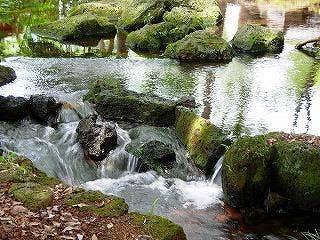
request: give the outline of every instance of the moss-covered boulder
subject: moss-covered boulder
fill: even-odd
[[[108,17],[103,17],[89,13],[85,13],[80,15],[76,15],[52,22],[34,26],[31,29],[32,32],[43,37],[51,38],[60,41],[76,41],[89,38],[103,38],[105,39],[114,38],[116,34],[116,29],[114,24],[109,21]]]
[[[305,211],[314,213],[319,212],[320,204],[319,196],[320,192],[320,141],[318,137],[306,135],[300,135],[281,133],[271,133],[266,135],[239,138],[226,152],[222,168],[222,181],[225,201],[232,206],[242,209],[261,209],[266,213],[273,214],[280,209],[278,208],[269,207],[269,203],[273,201],[272,196],[280,196],[276,198],[281,202],[281,211],[284,210],[294,213],[301,211]]]
[[[220,10],[218,6],[216,10],[209,14],[202,12],[198,12],[190,8],[186,7],[174,7],[171,11],[164,14],[164,22],[156,24],[147,25],[140,29],[136,31],[132,32],[128,35],[127,42],[128,47],[135,51],[140,52],[158,53],[164,51],[167,45],[175,42],[181,39],[190,33],[199,30],[214,26],[218,23],[221,16]]]
[[[185,25],[181,26],[177,26],[171,23],[163,22],[162,23],[147,25],[140,29],[136,31],[130,33],[127,38],[127,46],[131,49],[137,52],[158,53],[164,51],[167,45],[175,42],[181,39],[190,32],[190,27]]]
[[[241,27],[239,29],[235,35],[231,42],[233,47],[237,51],[242,52],[259,55],[267,53],[278,53],[282,52],[284,44],[284,36],[283,32],[258,25],[252,25],[248,24]]]
[[[114,79],[110,79],[108,80],[103,80],[97,81],[93,84],[92,84],[88,93],[85,97],[85,99],[95,104],[95,108],[99,115],[106,119],[137,123],[142,123],[160,126],[171,126],[174,124],[175,116],[175,102],[168,100],[162,98],[154,95],[142,94],[128,90],[121,86],[120,82]]]
[[[273,163],[273,189],[283,196],[289,199],[293,209],[297,209],[311,211],[319,211],[320,207],[320,148],[311,144],[307,141],[303,141],[296,138],[289,141],[283,138],[275,138],[273,133],[273,139],[278,139],[274,144],[277,154]]]
[[[113,23],[117,22],[118,19],[121,14],[121,7],[117,4],[110,2],[100,1],[96,1],[98,2],[91,2],[80,4],[70,9],[68,13],[69,16],[72,16],[84,14],[89,12],[89,13],[103,17],[108,17],[109,21]]]
[[[15,80],[16,78],[16,74],[14,70],[12,68],[0,65],[0,86],[2,86]]]
[[[171,9],[175,6],[179,5],[180,0],[127,0],[124,7],[120,18],[118,22],[118,28],[125,31],[129,32],[134,31],[142,27],[147,24],[154,23],[158,23],[162,21],[164,13]]]
[[[225,145],[229,142],[226,137],[222,130],[211,123],[207,120],[199,116],[195,113],[189,109],[182,107],[178,107],[176,113],[176,118],[175,127],[177,135],[188,150],[190,154],[190,158],[192,159],[196,166],[203,170],[208,174],[210,174],[215,164],[222,155],[225,149]]]
[[[164,56],[170,58],[177,59],[181,61],[194,61],[219,62],[227,62],[232,60],[234,53],[232,47],[223,39],[215,35],[211,31],[205,30],[193,32],[182,39],[172,44],[168,45],[165,51]]]
[[[231,206],[240,208],[258,206],[262,206],[262,205],[268,194],[271,174],[271,164],[273,153],[271,146],[268,144],[265,136],[257,136],[255,137],[245,137],[241,138],[231,145],[226,152],[222,168],[222,179],[224,196],[224,200]]]
[[[136,226],[140,227],[149,235],[153,237],[153,239],[162,240],[185,240],[187,239],[182,227],[176,224],[169,220],[159,216],[151,215],[144,215],[137,213],[130,213],[130,215],[132,219],[133,224],[138,225]]]
[[[53,198],[53,191],[47,186],[31,182],[28,182],[24,183],[17,183],[12,186],[9,191],[14,197],[16,200],[22,202],[28,209],[33,210],[37,210],[44,209],[52,204]]]
[[[87,191],[83,189],[77,189],[66,198],[65,203],[69,206],[77,208],[81,211],[86,211],[91,212],[100,216],[109,217],[118,217],[127,213],[128,211],[128,206],[125,201],[121,198],[113,196],[108,196],[98,191]]]

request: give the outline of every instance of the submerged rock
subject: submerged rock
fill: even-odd
[[[58,103],[53,97],[48,97],[44,95],[32,95],[29,100],[29,105],[30,113],[29,113],[31,117],[32,118],[41,123],[46,125],[53,126],[57,124],[57,120],[59,111],[62,105],[62,103]]]
[[[225,150],[225,144],[228,144],[228,140],[221,129],[215,126],[207,120],[199,116],[195,113],[189,109],[182,107],[178,107],[176,113],[176,120],[175,127],[177,135],[188,150],[190,154],[190,157],[196,166],[205,171],[207,175],[211,174],[212,169]]]
[[[117,134],[115,125],[111,123],[107,122],[103,122],[97,117],[99,116],[93,114],[81,120],[76,130],[78,134],[77,139],[81,146],[84,151],[85,156],[89,159],[95,161],[101,161],[107,157],[110,151],[116,148],[117,144]]]
[[[74,41],[91,38],[101,38],[105,39],[114,38],[116,34],[116,29],[114,24],[109,21],[108,17],[104,17],[96,15],[89,13],[85,13],[80,15],[76,15],[52,22],[34,26],[31,29],[32,32],[43,37],[51,38],[60,41]]]
[[[127,147],[126,149],[134,155],[138,160],[138,172],[145,172],[151,170],[153,170],[165,176],[169,170],[173,168],[176,161],[176,155],[172,147],[162,142],[158,141],[151,141],[146,143],[135,149],[131,149]]]
[[[203,173],[191,162],[185,149],[176,135],[174,129],[163,127],[156,127],[145,125],[143,125],[130,129],[129,133],[131,141],[125,148],[126,151],[135,156],[136,160],[136,170],[140,172],[145,172],[151,170],[155,171],[165,178],[177,178],[185,180],[195,179],[199,179],[199,177],[203,177]]]
[[[118,217],[128,213],[128,206],[124,199],[118,197],[112,196],[108,196],[98,191],[87,191],[83,189],[77,189],[66,198],[65,201],[66,204],[71,207],[77,208],[81,211],[85,211],[94,213],[99,216],[108,217]]]
[[[2,86],[15,80],[16,78],[16,74],[15,72],[12,68],[8,67],[7,67],[0,65],[0,86]]]
[[[170,58],[177,59],[181,61],[192,61],[221,62],[227,62],[232,60],[234,53],[232,48],[225,40],[220,37],[216,36],[211,31],[205,30],[193,32],[182,39],[172,44],[168,45],[165,51],[164,56]]]
[[[18,97],[10,96],[6,97],[0,96],[0,121],[18,121],[28,116],[28,107],[29,101],[26,99],[22,97]]]
[[[231,42],[235,50],[242,52],[260,55],[260,54],[271,53],[278,53],[282,52],[284,44],[284,33],[280,31],[271,29],[263,26],[257,25],[248,25],[241,26],[235,35]]]
[[[281,133],[272,133],[264,136],[244,137],[235,142],[226,152],[222,170],[222,181],[225,201],[232,206],[243,210],[251,214],[254,218],[256,216],[251,209],[255,209],[264,211],[264,218],[269,214],[274,214],[282,208],[292,213],[298,213],[302,211],[314,213],[319,213],[320,205],[319,195],[320,193],[320,149],[319,140],[315,141],[316,137],[305,135],[293,135]]]

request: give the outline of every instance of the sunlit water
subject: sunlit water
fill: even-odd
[[[111,76],[118,76],[124,80],[128,88],[139,92],[154,93],[170,99],[177,99],[186,95],[193,95],[199,104],[198,113],[225,130],[233,137],[245,134],[253,135],[274,131],[320,134],[320,112],[317,108],[320,104],[320,63],[293,49],[297,42],[320,36],[320,26],[319,7],[312,5],[303,15],[299,5],[285,9],[246,1],[245,4],[225,3],[225,20],[222,34],[225,39],[230,40],[239,26],[245,22],[256,22],[283,29],[286,39],[284,51],[280,54],[256,58],[244,55],[235,57],[231,63],[222,65],[204,64],[181,64],[172,60],[157,58],[151,59],[140,57],[130,51],[127,59],[101,58],[46,58],[10,57],[0,64],[14,68],[18,76],[14,82],[0,88],[0,95],[28,96],[41,93],[53,96],[60,100],[69,102],[77,109],[77,113],[70,109],[64,109],[60,115],[60,123],[57,129],[38,125],[25,121],[19,124],[0,123],[0,139],[5,143],[5,147],[31,158],[36,166],[53,176],[57,176],[68,183],[117,195],[124,197],[129,204],[132,211],[153,212],[167,217],[182,225],[189,239],[262,239],[261,235],[251,235],[230,232],[228,225],[217,220],[217,216],[223,213],[221,182],[219,174],[219,163],[215,168],[213,179],[186,182],[179,179],[166,179],[153,172],[135,173],[136,160],[124,152],[124,146],[131,141],[127,132],[118,127],[118,147],[109,157],[118,165],[112,165],[107,159],[102,165],[97,166],[84,160],[82,152],[76,140],[75,130],[80,119],[90,113],[92,109],[89,105],[82,103],[82,97],[86,92],[89,83],[98,79],[106,79]],[[277,239],[281,237],[279,230],[264,239]],[[67,6],[59,5],[59,11],[63,12]],[[167,141],[175,142],[169,136]],[[298,6],[300,10],[294,10]]]

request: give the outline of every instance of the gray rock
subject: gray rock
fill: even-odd
[[[76,130],[78,134],[77,139],[81,146],[84,151],[86,157],[90,160],[97,161],[101,161],[107,157],[108,153],[112,150],[116,148],[117,144],[117,134],[115,125],[109,122],[102,122],[98,117],[98,115],[93,114],[81,120]]]
[[[15,80],[16,78],[16,74],[14,70],[12,68],[3,66],[0,65],[0,86],[2,86]]]

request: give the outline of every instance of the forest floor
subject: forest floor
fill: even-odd
[[[10,240],[17,239],[21,240],[42,239],[73,239],[77,240],[86,239],[95,240],[99,239],[118,240],[127,240],[136,239],[143,240],[152,239],[151,237],[144,235],[139,227],[132,224],[132,218],[129,213],[116,218],[106,217],[102,217],[86,212],[82,212],[72,207],[66,205],[63,200],[67,194],[73,191],[74,188],[59,184],[53,188],[54,196],[53,206],[37,212],[30,211],[24,207],[22,203],[18,202],[11,198],[9,193],[10,183],[0,184],[0,239],[6,239]]]

